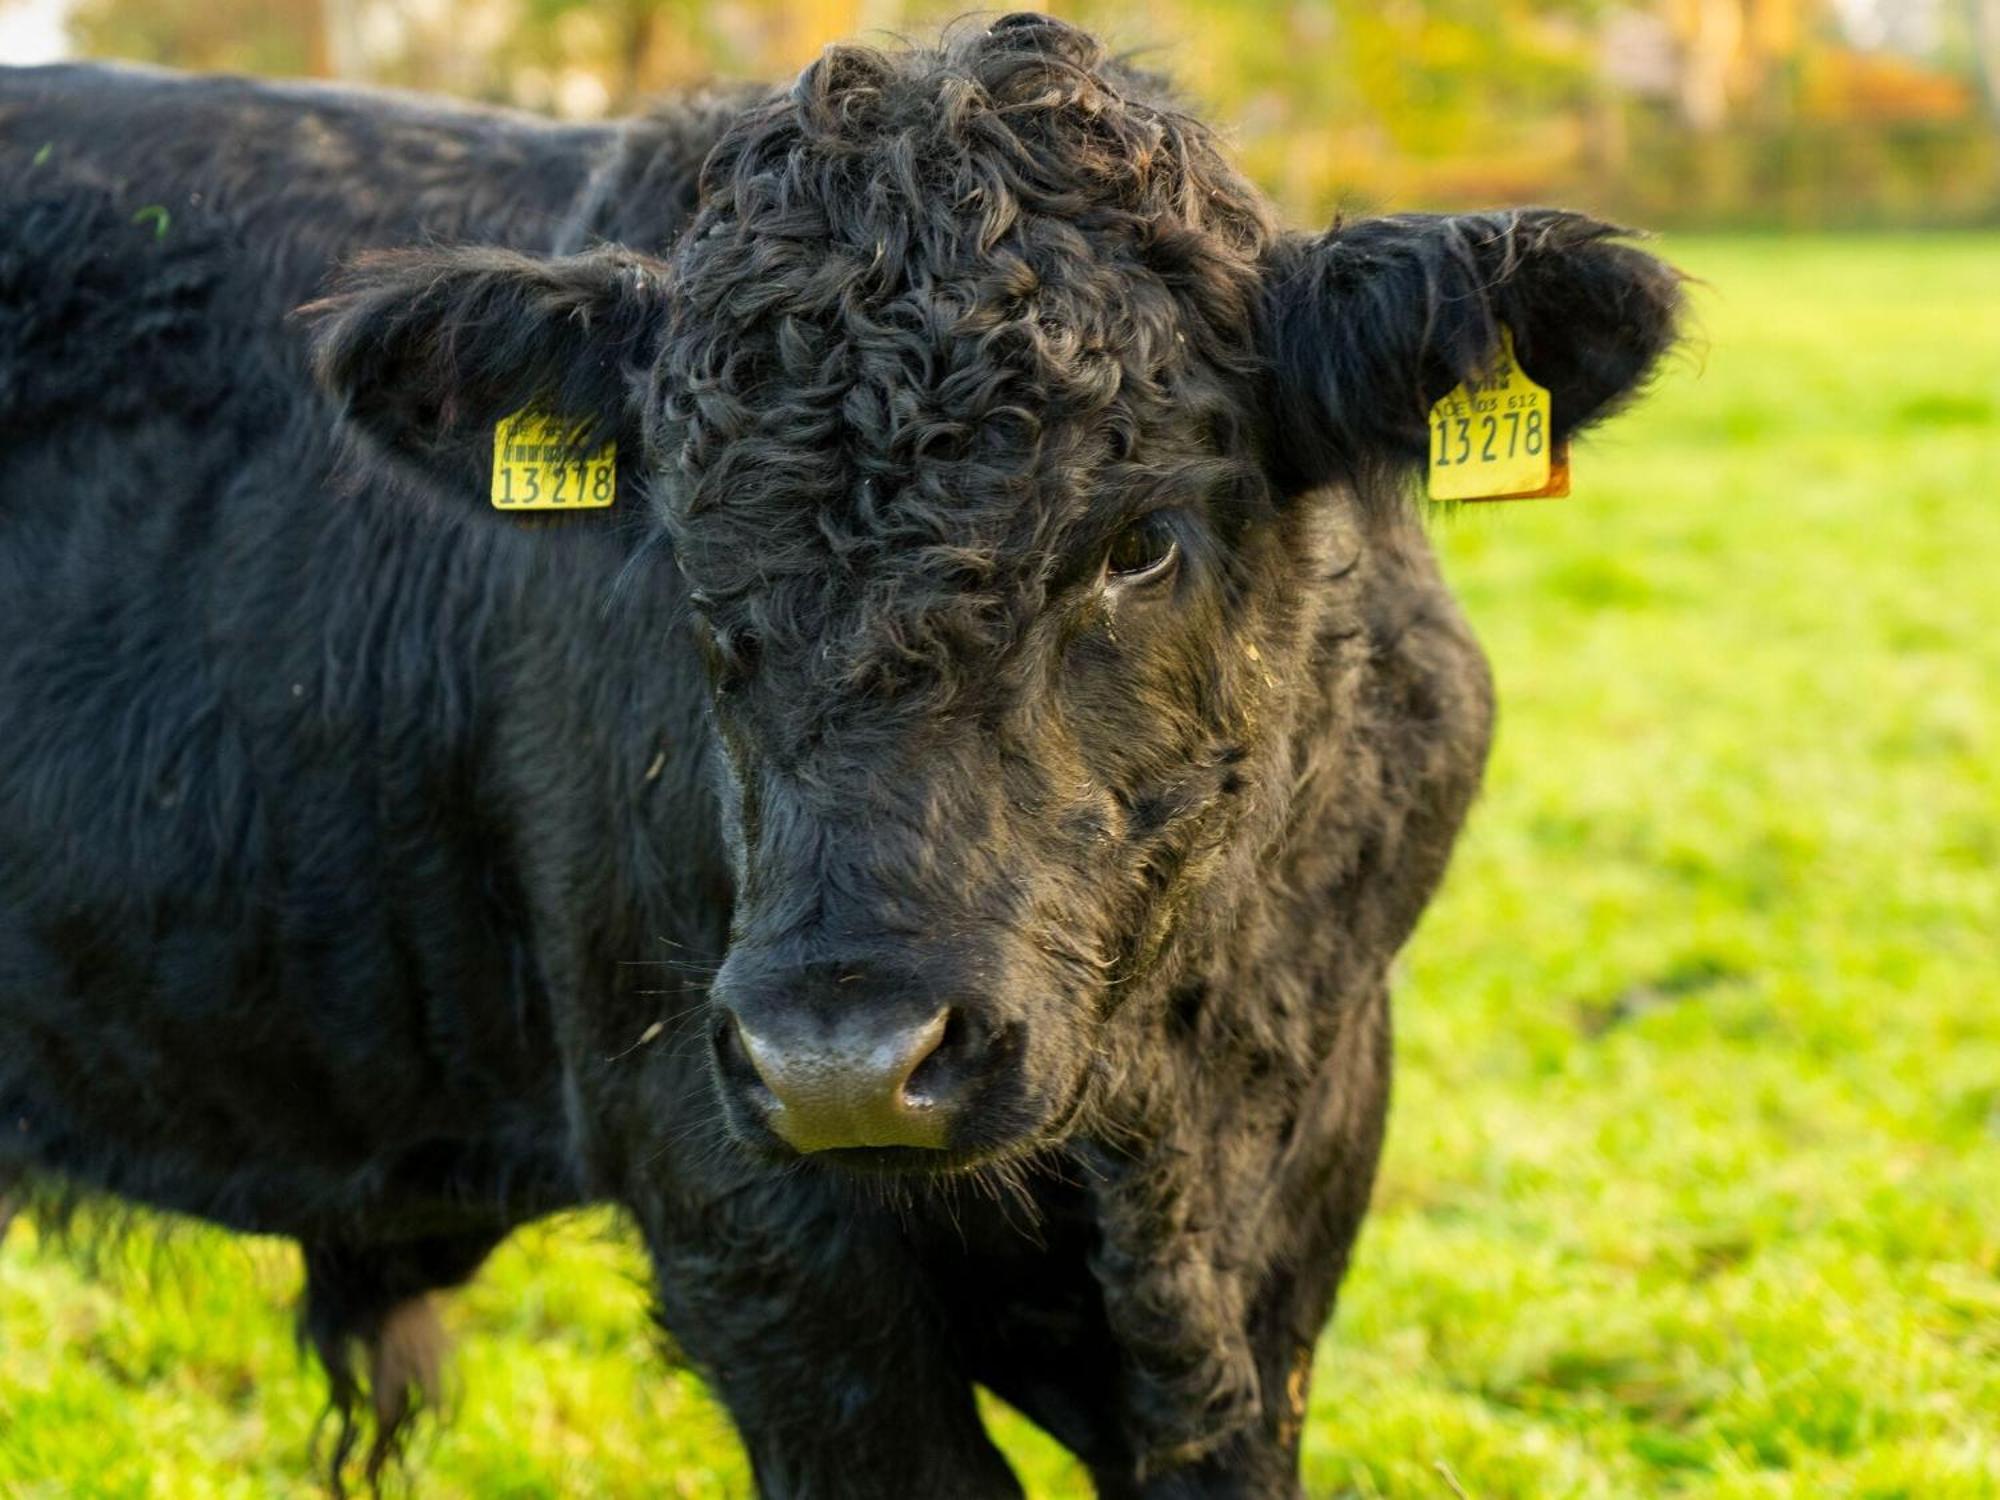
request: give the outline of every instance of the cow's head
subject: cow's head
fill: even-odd
[[[1324,660],[1332,511],[1394,494],[1424,454],[1428,404],[1493,357],[1504,325],[1529,371],[1552,390],[1559,437],[1595,419],[1635,388],[1672,338],[1677,278],[1590,219],[1554,212],[1368,220],[1313,237],[1281,234],[1205,128],[1075,30],[1036,16],[1010,18],[929,51],[828,50],[789,90],[745,111],[708,159],[698,218],[663,260],[614,249],[549,261],[484,250],[415,253],[360,267],[322,324],[321,370],[357,422],[393,450],[476,493],[493,422],[533,398],[625,436],[686,586],[689,636],[709,678],[738,890],[731,948],[713,987],[714,1068],[733,1122],[747,1142],[881,1166],[966,1164],[1059,1136],[1087,1100],[1107,1018],[1161,998],[1283,837],[1301,766],[1341,750],[1301,738],[1354,732],[1330,696],[1357,691]]]

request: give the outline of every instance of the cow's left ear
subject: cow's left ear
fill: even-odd
[[[495,425],[530,404],[576,424],[575,447],[585,453],[610,438],[621,442],[621,462],[638,458],[640,391],[667,317],[666,266],[642,255],[608,250],[546,260],[490,248],[383,252],[358,260],[343,273],[328,296],[300,310],[312,325],[316,374],[347,420],[380,447],[447,490],[484,499]]]
[[[1582,215],[1549,210],[1459,216],[1400,215],[1338,226],[1324,236],[1288,238],[1272,255],[1267,278],[1265,336],[1272,374],[1275,461],[1284,488],[1298,490],[1423,462],[1428,448],[1428,409],[1462,380],[1490,369],[1503,326],[1510,330],[1522,368],[1550,391],[1554,429],[1559,440],[1610,413],[1638,389],[1677,337],[1683,278],[1665,263],[1625,242],[1626,232]]]

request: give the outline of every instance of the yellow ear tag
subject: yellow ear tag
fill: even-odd
[[[580,425],[528,406],[501,420],[495,427],[491,489],[491,505],[502,511],[559,511],[610,507],[616,495],[616,443],[609,442],[585,456],[572,451]]]
[[[1500,347],[1485,375],[1463,383],[1437,402],[1430,410],[1429,496],[1438,501],[1485,501],[1565,496],[1570,493],[1567,445],[1552,442],[1552,405],[1549,391],[1529,378],[1516,359],[1511,331],[1502,327]]]

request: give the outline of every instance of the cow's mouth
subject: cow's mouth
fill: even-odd
[[[945,1176],[975,1166],[977,1161],[958,1158],[948,1151],[896,1146],[856,1146],[834,1148],[813,1153],[809,1159],[846,1173],[862,1176]]]

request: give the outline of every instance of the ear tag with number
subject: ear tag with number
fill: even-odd
[[[525,407],[495,425],[490,503],[502,511],[559,511],[609,507],[616,495],[616,444],[609,441],[589,454],[577,454],[573,448],[580,423],[554,416],[534,407]]]
[[[1529,378],[1516,359],[1511,331],[1502,327],[1500,346],[1487,373],[1461,384],[1430,408],[1429,496],[1439,501],[1486,501],[1567,496],[1570,491],[1567,445],[1552,441],[1552,405],[1549,391]]]

